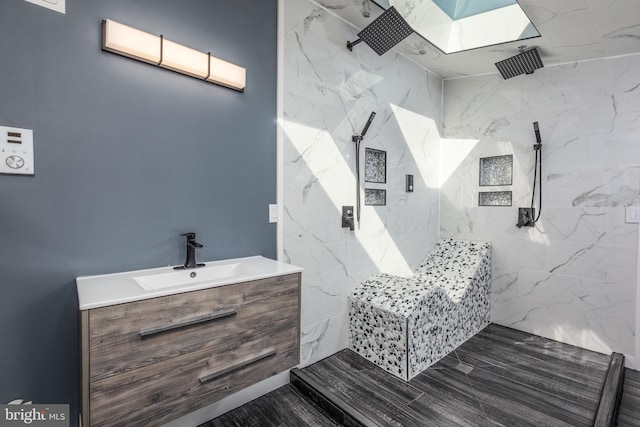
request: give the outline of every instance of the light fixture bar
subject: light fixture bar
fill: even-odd
[[[242,67],[215,57],[211,55],[168,40],[162,36],[156,36],[109,19],[103,21],[103,34],[102,49],[106,51],[151,64],[183,74],[240,91],[244,91],[246,84],[246,69]]]
[[[194,77],[204,79],[207,77],[208,63],[208,55],[180,44],[165,39],[162,52],[163,56],[160,66],[168,69]]]
[[[105,20],[103,23],[103,34],[102,49],[110,52],[141,61],[156,65],[160,64],[161,56],[161,40],[160,36],[156,36],[111,20]]]
[[[210,58],[210,74],[207,80],[211,82],[237,90],[244,90],[246,83],[246,68],[234,64],[212,56]]]

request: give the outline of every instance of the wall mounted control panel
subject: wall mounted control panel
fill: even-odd
[[[34,175],[34,160],[33,131],[28,129],[6,127],[0,126],[0,174]]]

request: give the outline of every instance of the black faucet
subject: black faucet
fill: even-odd
[[[190,232],[180,235],[186,237],[186,259],[184,265],[174,267],[175,270],[189,269],[203,267],[206,265],[203,263],[196,263],[195,256],[195,248],[203,248],[203,245],[196,241],[196,233]]]

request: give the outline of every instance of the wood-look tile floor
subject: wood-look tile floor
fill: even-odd
[[[623,427],[636,427],[640,426],[640,372],[634,370],[626,369],[622,397],[620,404],[616,426]]]
[[[356,409],[376,426],[482,426],[573,426],[591,426],[598,406],[600,392],[605,380],[609,360],[608,356],[492,324],[437,363],[408,382],[400,380],[349,350],[343,350],[302,370],[306,375],[321,383],[337,397]],[[267,395],[202,426],[248,426],[331,425],[317,419],[309,421],[287,406],[286,390],[279,393]],[[460,370],[460,362],[471,371]],[[268,413],[279,412],[272,419]],[[322,415],[321,411],[313,415]]]
[[[608,356],[496,325],[490,325],[446,357],[407,383],[392,376],[349,350],[344,350],[302,370],[305,374],[324,384],[327,388],[376,424],[388,426],[592,426],[608,367]],[[473,368],[467,374],[459,369],[460,365]]]
[[[266,427],[270,426],[289,427],[300,427],[304,426],[317,427],[331,427],[340,426],[320,408],[299,393],[295,387],[288,384],[219,417],[201,425],[198,427]]]

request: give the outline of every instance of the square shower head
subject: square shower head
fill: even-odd
[[[532,74],[537,69],[544,67],[536,47],[530,50],[524,51],[517,55],[495,63],[496,66],[505,80],[522,74]]]
[[[392,6],[363,29],[358,34],[359,39],[353,42],[348,42],[347,47],[351,50],[353,45],[363,41],[373,49],[378,55],[382,55],[407,37],[414,31],[393,6]]]

